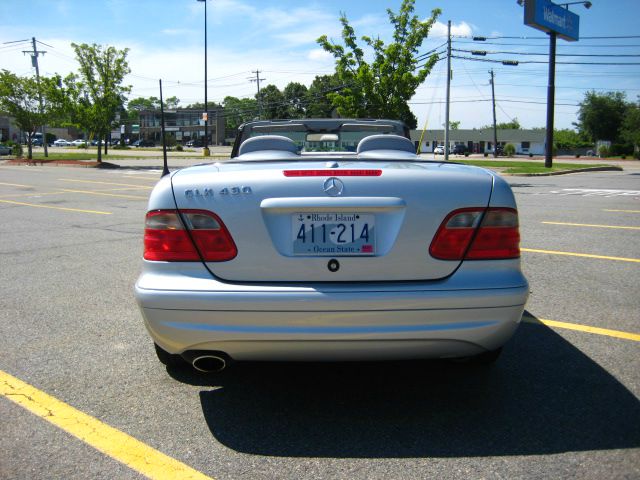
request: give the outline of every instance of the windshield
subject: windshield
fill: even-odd
[[[241,129],[234,145],[232,157],[237,156],[237,150],[241,142],[249,138],[265,135],[280,135],[290,138],[297,145],[299,153],[316,152],[339,152],[343,153],[356,152],[358,144],[363,138],[373,135],[384,134],[391,134],[407,136],[407,130],[401,122],[376,120],[352,120],[315,119],[307,120],[280,122],[276,121],[270,122],[258,122],[247,124]]]

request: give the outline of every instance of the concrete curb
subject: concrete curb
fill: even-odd
[[[571,170],[565,170],[552,172],[536,173],[509,174],[504,174],[502,175],[515,176],[529,177],[548,176],[553,176],[569,174],[576,173],[595,172],[606,171],[623,171],[623,168],[618,166],[604,166],[602,167],[591,167],[579,169]]]
[[[88,168],[111,169],[121,168],[119,165],[107,162],[84,161],[78,160],[79,161],[67,160],[20,160],[14,159],[12,160],[6,160],[4,163],[11,165],[45,166],[54,166],[77,167]]]

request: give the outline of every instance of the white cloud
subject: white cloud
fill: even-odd
[[[162,33],[169,36],[182,36],[194,34],[194,31],[189,29],[179,28],[167,28],[169,29],[165,29],[161,30],[161,34]]]
[[[321,62],[333,62],[333,56],[328,52],[320,48],[317,49],[313,49],[308,52],[307,57],[309,60]]]
[[[472,28],[467,22],[463,21],[458,24],[452,23],[451,30],[451,34],[457,36],[472,36]],[[447,24],[437,21],[436,21],[431,29],[430,36],[445,37],[446,39],[448,28]]]

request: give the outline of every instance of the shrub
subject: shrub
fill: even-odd
[[[22,145],[18,143],[14,143],[12,147],[12,153],[15,157],[20,158],[24,157],[23,156],[23,149]]]
[[[488,153],[486,152],[484,152],[484,156],[485,158],[488,157]]]
[[[598,150],[598,155],[601,157],[607,157],[611,156],[611,153],[610,148],[605,145],[602,145]]]
[[[181,152],[184,150],[183,146],[181,145],[177,145],[176,147],[176,151]]]
[[[516,150],[514,145],[512,144],[507,144],[504,148],[504,154],[507,156],[511,157],[514,155],[515,155]]]
[[[576,154],[575,157],[575,158],[579,158],[582,156],[580,154]]]
[[[632,155],[634,150],[634,146],[631,144],[612,144],[610,149],[610,153],[612,156],[625,155]]]
[[[529,157],[532,158],[533,157],[533,153],[529,153]]]

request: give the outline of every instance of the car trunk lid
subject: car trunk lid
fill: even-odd
[[[176,204],[180,210],[207,210],[213,212],[227,228],[237,247],[237,255],[232,260],[221,262],[206,262],[210,272],[220,279],[237,282],[347,282],[434,280],[451,275],[461,262],[432,258],[429,247],[443,220],[454,210],[471,207],[487,207],[492,189],[493,177],[487,170],[450,164],[396,161],[351,161],[346,159],[291,162],[240,162],[194,167],[177,172],[172,179]]]

